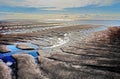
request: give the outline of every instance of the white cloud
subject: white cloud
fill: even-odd
[[[13,6],[28,7],[39,8],[43,8],[47,10],[61,10],[65,8],[71,8],[78,7],[82,7],[90,5],[105,6],[113,4],[117,2],[120,2],[120,0],[0,0],[0,5],[8,5]]]

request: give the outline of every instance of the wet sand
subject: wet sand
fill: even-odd
[[[69,26],[61,27],[59,26],[48,29],[41,30],[37,30],[33,32],[22,33],[12,34],[1,34],[0,43],[1,45],[10,44],[14,44],[14,46],[16,42],[25,42],[23,43],[30,42],[36,44],[40,47],[39,52],[38,51],[39,56],[37,57],[38,61],[37,63],[35,62],[33,57],[29,55],[23,54],[17,54],[13,55],[13,59],[14,58],[16,62],[14,66],[15,70],[11,69],[13,72],[3,69],[1,73],[0,74],[1,75],[3,76],[2,79],[6,79],[4,76],[5,73],[8,73],[8,78],[7,79],[12,79],[10,78],[17,79],[23,79],[21,78],[28,79],[78,79],[119,79],[120,77],[120,60],[119,62],[120,54],[120,40],[119,36],[120,30],[119,28],[114,28],[104,29],[100,31],[93,31],[102,26],[90,25],[77,25],[75,26]],[[68,42],[63,43],[65,38],[66,37],[70,38],[66,41]],[[60,42],[64,44],[57,45],[59,42]],[[56,47],[51,48],[51,47],[56,44],[56,46]],[[9,66],[5,66],[7,68],[9,69]],[[4,66],[1,66],[0,68],[3,68]],[[61,41],[57,40],[59,39],[63,41]],[[3,63],[2,60],[1,63]]]

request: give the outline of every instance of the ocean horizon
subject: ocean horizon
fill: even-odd
[[[85,24],[89,24],[98,25],[111,26],[120,26],[120,20],[76,20],[72,21],[64,22],[67,24],[74,24],[72,25],[76,24],[74,25],[78,24],[77,25]]]

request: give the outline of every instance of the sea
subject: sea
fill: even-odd
[[[73,20],[75,21],[71,21],[65,22],[66,24],[71,25],[71,24],[76,25],[89,24],[98,25],[102,25],[110,27],[113,26],[120,26],[120,20]]]

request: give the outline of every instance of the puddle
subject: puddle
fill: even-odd
[[[0,59],[4,62],[9,66],[11,66],[15,61],[13,57],[10,55],[17,54],[22,54],[23,52],[23,54],[27,53],[27,54],[31,55],[36,59],[38,55],[37,52],[38,52],[37,48],[38,50],[38,46],[37,45],[33,45],[35,49],[36,50],[23,50],[16,47],[16,45],[7,45],[7,47],[12,51],[5,53],[0,53]],[[18,44],[17,42],[16,44]]]

